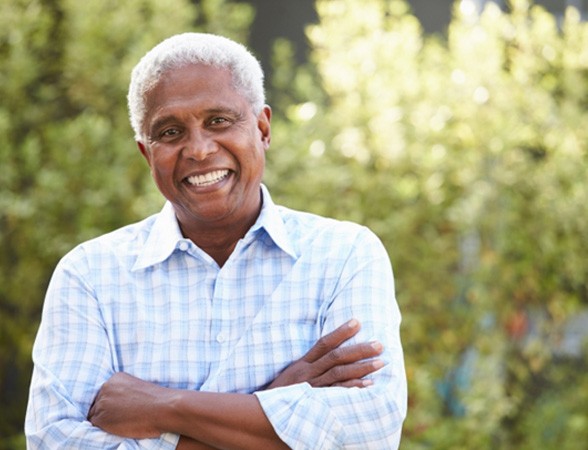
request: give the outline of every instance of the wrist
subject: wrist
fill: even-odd
[[[182,434],[182,420],[185,416],[183,409],[183,391],[169,388],[161,388],[162,390],[158,397],[154,408],[152,412],[158,429],[163,433],[170,432],[168,433]]]

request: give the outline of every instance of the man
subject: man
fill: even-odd
[[[379,240],[366,228],[276,206],[261,181],[270,140],[271,109],[264,103],[262,71],[257,61],[243,46],[220,36],[189,33],[168,38],[149,52],[133,70],[128,99],[131,120],[140,152],[146,158],[155,182],[167,201],[161,213],[78,246],[58,264],[47,293],[42,320],[33,353],[35,365],[25,428],[29,448],[124,449],[296,448],[303,449],[365,448],[397,448],[406,408],[406,387],[399,331],[400,316],[395,299],[390,262]]]

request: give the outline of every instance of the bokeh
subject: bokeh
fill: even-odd
[[[427,35],[404,0],[316,0],[318,22],[306,28],[310,52],[308,62],[299,62],[292,43],[282,39],[275,41],[267,94],[274,111],[272,143],[265,180],[278,203],[368,225],[379,235],[389,251],[395,272],[409,385],[409,410],[401,449],[584,449],[588,440],[588,101],[588,25],[574,7],[557,17],[527,0],[513,0],[501,8],[491,2],[481,11],[473,0],[456,1],[446,34]],[[182,30],[212,31],[246,42],[255,11],[247,2],[168,0],[12,0],[0,3],[0,351],[0,449],[24,449],[22,428],[31,368],[30,349],[39,323],[45,289],[57,260],[75,244],[158,211],[163,203],[135,146],[126,113],[125,100],[129,71],[140,56],[159,40]]]

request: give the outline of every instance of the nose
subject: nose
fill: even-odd
[[[218,148],[218,145],[213,138],[213,136],[209,132],[198,129],[194,129],[190,131],[186,144],[183,149],[183,153],[185,157],[195,159],[193,160],[201,161],[205,160],[209,155],[216,152]]]

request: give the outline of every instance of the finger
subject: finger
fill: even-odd
[[[330,333],[320,338],[314,346],[306,353],[302,359],[307,362],[312,363],[316,361],[338,347],[344,342],[358,333],[361,327],[359,321],[352,319],[351,320],[342,325]]]
[[[380,355],[383,351],[383,347],[381,343],[377,341],[373,341],[371,342],[356,344],[345,347],[340,347],[332,350],[318,360],[313,364],[315,372],[321,374],[335,367],[342,365],[354,363]]]
[[[92,420],[90,419],[94,416],[97,402],[100,395],[100,390],[92,402],[92,403],[88,412],[87,418],[90,422]]]
[[[314,379],[309,383],[314,387],[324,387],[343,384],[346,383],[354,383],[354,381],[362,378],[382,368],[385,364],[382,360],[376,359],[368,361],[344,365],[339,365],[329,370],[320,376]]]
[[[334,387],[338,387],[353,388],[351,387],[364,388],[370,386],[374,384],[372,380],[370,379],[352,379],[354,380],[349,380],[345,382],[335,383],[330,386]]]

